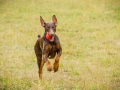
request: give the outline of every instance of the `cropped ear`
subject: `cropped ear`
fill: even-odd
[[[53,23],[57,26],[58,25],[56,16],[54,14],[52,18]]]
[[[45,26],[45,22],[40,15],[40,21],[42,26],[44,27]]]

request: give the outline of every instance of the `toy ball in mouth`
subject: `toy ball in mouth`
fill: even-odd
[[[48,34],[46,34],[46,37],[49,41],[51,38],[52,37]]]

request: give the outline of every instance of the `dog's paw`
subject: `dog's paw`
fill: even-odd
[[[54,67],[54,72],[57,72],[58,70],[58,68],[55,69]]]
[[[47,71],[52,71],[52,66],[50,64],[47,68]]]

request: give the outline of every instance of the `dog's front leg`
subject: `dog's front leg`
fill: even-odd
[[[52,67],[49,60],[48,59],[48,53],[46,52],[44,56],[44,60],[47,66],[47,70],[50,71],[52,71]]]
[[[59,50],[57,55],[55,59],[54,66],[54,72],[58,71],[59,65],[60,55],[61,57],[62,52],[62,48],[59,49],[61,50]]]

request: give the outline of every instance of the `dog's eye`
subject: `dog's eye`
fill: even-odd
[[[53,26],[52,28],[54,29],[56,27]]]
[[[51,27],[48,26],[47,28],[49,29]]]

